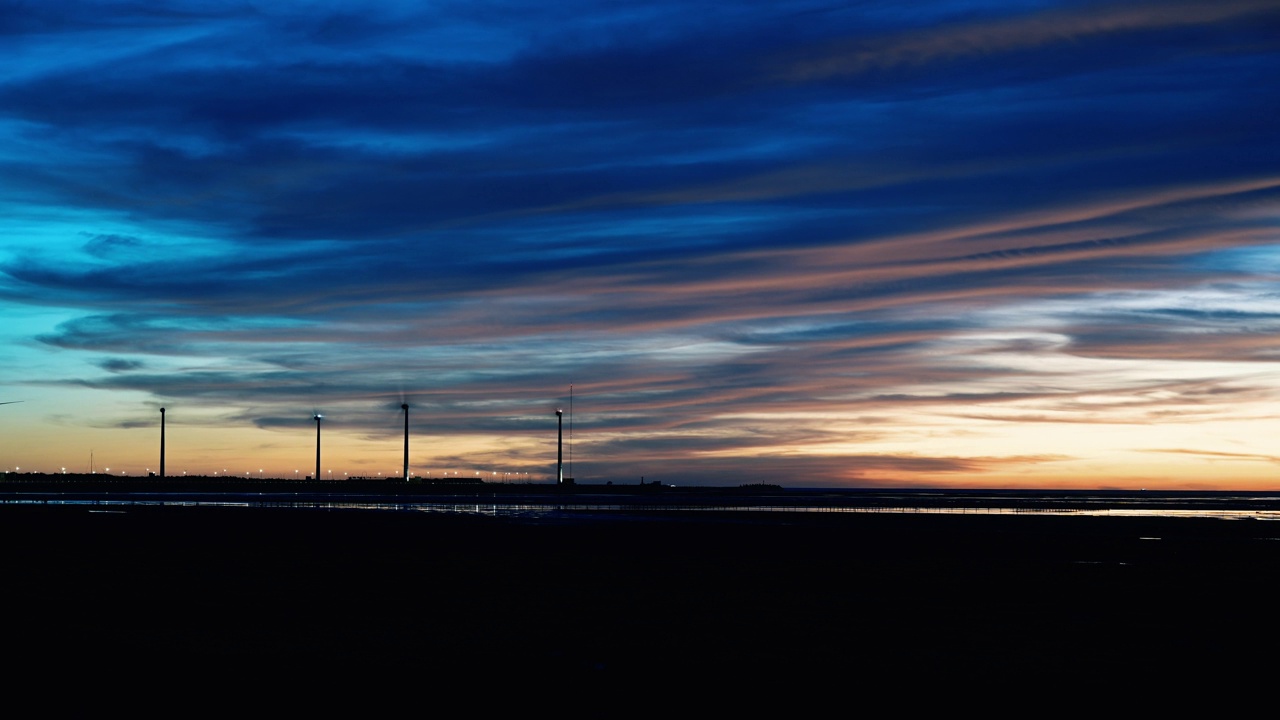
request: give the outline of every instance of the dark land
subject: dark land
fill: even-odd
[[[542,518],[374,510],[176,505],[0,504],[0,576],[4,581],[5,649],[25,669],[67,676],[234,678],[246,683],[290,673],[342,682],[367,676],[388,683],[455,677],[640,683],[719,680],[741,690],[802,681],[815,692],[835,687],[866,691],[924,683],[931,687],[1132,688],[1157,681],[1166,690],[1184,683],[1242,685],[1271,678],[1277,638],[1275,581],[1280,575],[1280,524],[1268,520],[1020,514],[706,512],[571,512]],[[750,488],[711,495],[746,500]]]

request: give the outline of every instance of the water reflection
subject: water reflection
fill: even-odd
[[[617,502],[547,498],[512,498],[382,499],[259,494],[247,497],[221,497],[114,493],[97,496],[64,496],[53,494],[0,497],[0,505],[63,505],[103,507],[157,506],[174,507],[244,507],[341,511],[350,510],[516,517],[564,518],[606,515],[638,517],[675,514],[871,513],[876,514],[1018,515],[1153,517],[1280,520],[1280,498],[1226,498],[1227,503],[1198,496],[1195,501],[1150,503],[1128,502],[1123,499],[1075,497],[1048,501],[1042,496],[1035,503],[1011,504],[1005,499],[937,496],[913,498],[911,503],[893,503],[880,496],[875,503],[859,502],[846,497],[824,498],[811,503],[789,499],[781,502],[736,500],[720,502],[714,500],[645,502],[636,500]]]

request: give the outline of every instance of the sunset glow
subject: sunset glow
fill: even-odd
[[[831,5],[814,2],[549,3],[132,3],[91,0],[4,5],[0,25],[9,58],[0,79],[0,421],[0,470],[146,473],[157,466],[161,407],[166,408],[168,474],[311,475],[318,413],[324,414],[322,475],[399,476],[404,404],[410,405],[411,474],[552,482],[556,476],[557,408],[565,408],[568,474],[585,483],[776,484],[813,487],[1280,489],[1280,132],[1280,7],[1264,1],[957,3]]]

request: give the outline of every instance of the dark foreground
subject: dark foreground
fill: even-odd
[[[525,522],[492,518],[381,512],[206,508],[0,507],[0,561],[7,656],[28,672],[63,677],[228,677],[250,684],[291,673],[338,684],[372,676],[388,683],[449,677],[662,683],[691,678],[732,682],[737,691],[805,678],[813,690],[833,687],[866,693],[904,683],[997,688],[1031,683],[1092,692],[1157,680],[1168,690],[1184,682],[1245,684],[1271,676],[1277,638],[1276,582],[1280,570],[1280,524],[1251,520],[895,514],[772,515],[746,522],[732,516]]]

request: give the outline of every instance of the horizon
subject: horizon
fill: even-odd
[[[12,57],[0,77],[0,314],[0,469],[159,471],[160,408],[167,408],[166,472],[313,474],[317,415],[324,415],[323,470],[368,476],[401,471],[406,404],[411,472],[556,478],[556,412],[564,411],[565,474],[587,483],[653,481],[729,487],[785,477],[828,488],[1267,490],[1280,487],[1280,293],[1280,94],[1280,6],[1267,0],[959,2],[839,5],[803,0],[747,6],[722,0],[621,6],[584,0],[528,7],[497,2],[292,5],[76,0],[0,6],[0,32]]]
[[[950,496],[978,495],[1041,496],[1088,496],[1092,495],[1137,497],[1174,496],[1250,496],[1278,494],[1280,489],[1245,490],[1237,489],[1158,489],[1115,487],[973,487],[881,485],[853,486],[793,485],[776,478],[771,481],[759,481],[734,485],[707,485],[667,483],[658,480],[628,483],[577,481],[557,488],[569,491],[582,490],[652,488],[667,490],[708,490],[720,492],[765,488],[789,492],[839,495],[845,493],[892,496],[896,494]],[[17,470],[0,470],[0,479],[11,482],[33,478],[63,480],[175,481],[175,487],[188,480],[247,481],[251,485],[278,484],[282,486],[301,484],[336,486],[350,482],[359,487],[403,488],[407,485],[397,476],[348,476],[316,479],[304,476],[225,473],[161,475],[152,472],[140,475],[123,472],[74,472],[70,470],[50,472],[21,469]],[[420,476],[411,474],[409,485],[430,485],[440,487],[525,487],[550,488],[559,486],[554,479],[497,479],[478,476]]]

